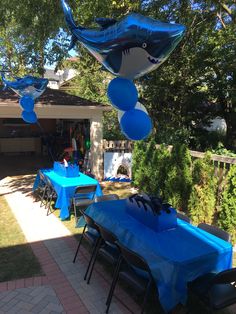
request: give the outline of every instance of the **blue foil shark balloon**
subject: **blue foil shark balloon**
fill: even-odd
[[[72,33],[72,37],[71,48],[78,41],[110,72],[116,76],[132,79],[138,78],[158,68],[169,56],[181,40],[185,32],[185,26],[178,24],[164,23],[154,19],[133,13],[129,14],[119,22],[113,19],[105,18],[99,18],[95,20],[100,26],[100,30],[93,29],[89,29],[76,25],[73,18],[71,9],[65,1],[61,0],[62,5],[66,21],[69,28]]]
[[[48,83],[48,79],[39,78],[31,76],[26,76],[22,78],[18,78],[17,77],[15,81],[10,81],[6,79],[4,73],[2,73],[2,79],[5,87],[9,87],[10,88],[14,91],[21,97],[25,96],[29,96],[35,100],[37,98],[44,92],[46,88]]]
[[[36,123],[37,121],[37,117],[34,111],[34,103],[35,99],[39,97],[45,90],[47,86],[48,82],[48,80],[47,79],[32,77],[34,76],[26,76],[22,78],[16,78],[15,81],[10,81],[6,79],[4,73],[2,72],[1,74],[3,83],[4,83],[5,88],[9,87],[10,88],[20,96],[20,106],[21,106],[23,110],[21,115],[23,120],[28,123]]]

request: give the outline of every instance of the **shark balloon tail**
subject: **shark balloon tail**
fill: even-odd
[[[61,3],[63,10],[66,22],[72,33],[71,41],[70,43],[69,50],[71,50],[75,45],[78,40],[78,31],[85,29],[82,26],[78,25],[78,26],[76,25],[73,17],[71,8],[68,5],[64,0],[61,0]],[[75,32],[76,30],[76,34],[75,36]]]

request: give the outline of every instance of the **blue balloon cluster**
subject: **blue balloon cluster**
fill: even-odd
[[[37,122],[37,116],[34,110],[35,99],[39,97],[45,90],[47,86],[48,82],[48,80],[46,79],[38,78],[30,76],[29,75],[22,78],[18,78],[14,81],[7,81],[3,72],[1,74],[5,87],[9,87],[10,88],[17,93],[20,97],[20,102],[19,100],[20,105],[23,110],[21,116],[24,121],[28,123],[32,123],[33,124]]]
[[[115,78],[109,84],[107,93],[109,99],[114,107],[117,109],[119,113],[122,112],[119,120],[121,128],[122,133],[130,140],[141,140],[146,138],[150,134],[152,127],[152,123],[150,118],[144,106],[138,103],[138,93],[134,83],[130,80],[123,78]]]

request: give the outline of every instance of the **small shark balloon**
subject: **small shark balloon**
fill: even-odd
[[[39,78],[31,76],[26,76],[22,78],[18,78],[17,77],[15,81],[10,81],[6,79],[4,73],[2,73],[2,79],[5,86],[10,88],[14,91],[21,97],[25,96],[29,96],[33,98],[34,100],[40,96],[45,90],[47,86],[48,82],[48,79]]]
[[[113,19],[105,18],[99,18],[95,20],[101,26],[101,30],[89,29],[76,25],[73,18],[71,9],[65,1],[61,0],[62,5],[66,21],[69,28],[72,34],[71,48],[78,41],[102,64],[104,68],[116,76],[132,79],[138,78],[158,68],[169,56],[183,37],[186,29],[184,25],[178,24],[164,23],[154,19],[133,13],[129,14],[119,22]]]
[[[10,88],[16,93],[20,96],[20,106],[21,106],[23,110],[21,115],[23,120],[28,123],[36,123],[37,121],[37,117],[34,111],[34,103],[35,99],[39,97],[45,90],[47,86],[48,82],[48,79],[38,78],[29,75],[22,78],[15,78],[15,81],[10,81],[6,79],[4,73],[2,72],[1,74],[3,83],[4,83],[5,88],[9,87]]]

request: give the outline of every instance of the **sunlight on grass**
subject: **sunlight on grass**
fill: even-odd
[[[40,265],[33,252],[30,246],[27,242],[21,229],[17,222],[17,221],[6,201],[4,197],[0,195],[1,210],[0,231],[0,282],[5,281],[16,279],[25,278],[37,275],[42,275],[42,271]]]

